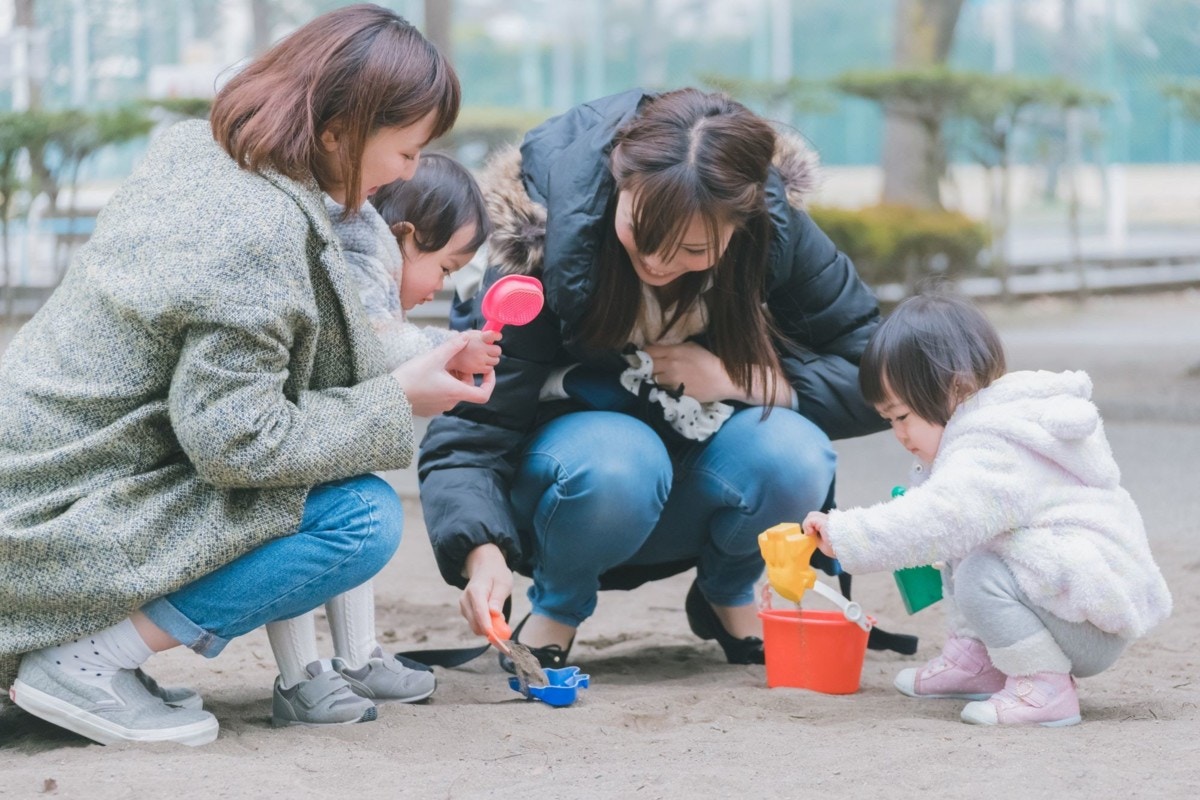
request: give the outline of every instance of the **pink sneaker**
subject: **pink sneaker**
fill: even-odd
[[[1006,676],[992,665],[985,646],[980,640],[963,637],[953,637],[947,641],[940,656],[931,660],[923,668],[908,668],[898,673],[894,681],[895,687],[905,695],[918,698],[951,698],[975,700],[985,700],[1004,688]]]
[[[960,715],[964,722],[985,725],[1037,725],[1049,727],[1077,725],[1081,720],[1078,698],[1074,679],[1070,674],[1044,672],[1026,676],[1012,676],[1007,679],[1004,689],[986,700],[967,704]]]

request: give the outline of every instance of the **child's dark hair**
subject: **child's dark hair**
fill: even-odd
[[[885,402],[887,391],[925,421],[944,426],[959,401],[990,384],[1006,372],[1005,354],[998,333],[982,312],[966,299],[946,294],[924,294],[911,297],[897,306],[872,335],[860,360],[859,381],[864,399],[873,406]]]
[[[380,188],[370,200],[389,227],[405,221],[413,226],[413,242],[420,252],[433,252],[444,248],[456,231],[469,224],[475,224],[475,235],[462,252],[471,252],[478,249],[486,240],[490,232],[490,224],[484,199],[477,182],[467,169],[449,156],[434,153],[422,155],[412,179],[395,181]]]

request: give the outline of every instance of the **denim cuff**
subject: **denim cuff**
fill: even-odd
[[[163,596],[149,602],[140,609],[147,618],[167,634],[195,652],[207,658],[216,657],[230,641],[195,624],[174,606]]]

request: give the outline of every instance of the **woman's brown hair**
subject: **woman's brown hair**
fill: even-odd
[[[312,176],[325,191],[336,185],[335,176],[341,175],[347,199],[361,195],[361,158],[367,138],[381,127],[406,127],[434,112],[433,139],[451,129],[458,115],[462,92],[455,71],[441,53],[400,15],[376,5],[360,4],[331,11],[304,25],[248,65],[222,88],[212,105],[211,122],[214,138],[240,166],[254,171],[268,167],[299,181]],[[339,147],[332,155],[323,148],[320,135],[333,126],[337,130]]]
[[[692,272],[680,277],[680,292],[668,330],[699,298],[712,274],[709,308],[708,344],[735,383],[749,393],[756,381],[771,399],[780,365],[772,341],[773,326],[764,305],[769,246],[773,229],[765,203],[765,188],[776,139],[770,124],[724,94],[683,89],[652,97],[615,136],[611,162],[617,193],[628,190],[633,196],[632,232],[639,251],[670,257],[676,252],[691,221],[698,217],[708,230],[710,247],[718,247],[720,226],[731,225],[735,231],[722,257],[711,271]],[[586,344],[599,349],[623,347],[636,322],[641,304],[641,283],[615,231],[616,192],[607,209],[595,294],[581,324],[581,337]]]

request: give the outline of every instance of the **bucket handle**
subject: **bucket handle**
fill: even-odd
[[[818,580],[810,589],[838,606],[847,620],[859,626],[862,630],[869,632],[872,627],[872,621],[863,611],[860,604],[850,600],[828,585]],[[762,610],[772,610],[772,605],[771,599],[773,594],[770,583],[768,582],[763,585],[759,607]]]
[[[811,589],[838,606],[847,620],[859,626],[862,630],[869,632],[872,626],[870,620],[863,611],[859,603],[849,600],[840,593],[821,581],[817,581]]]

